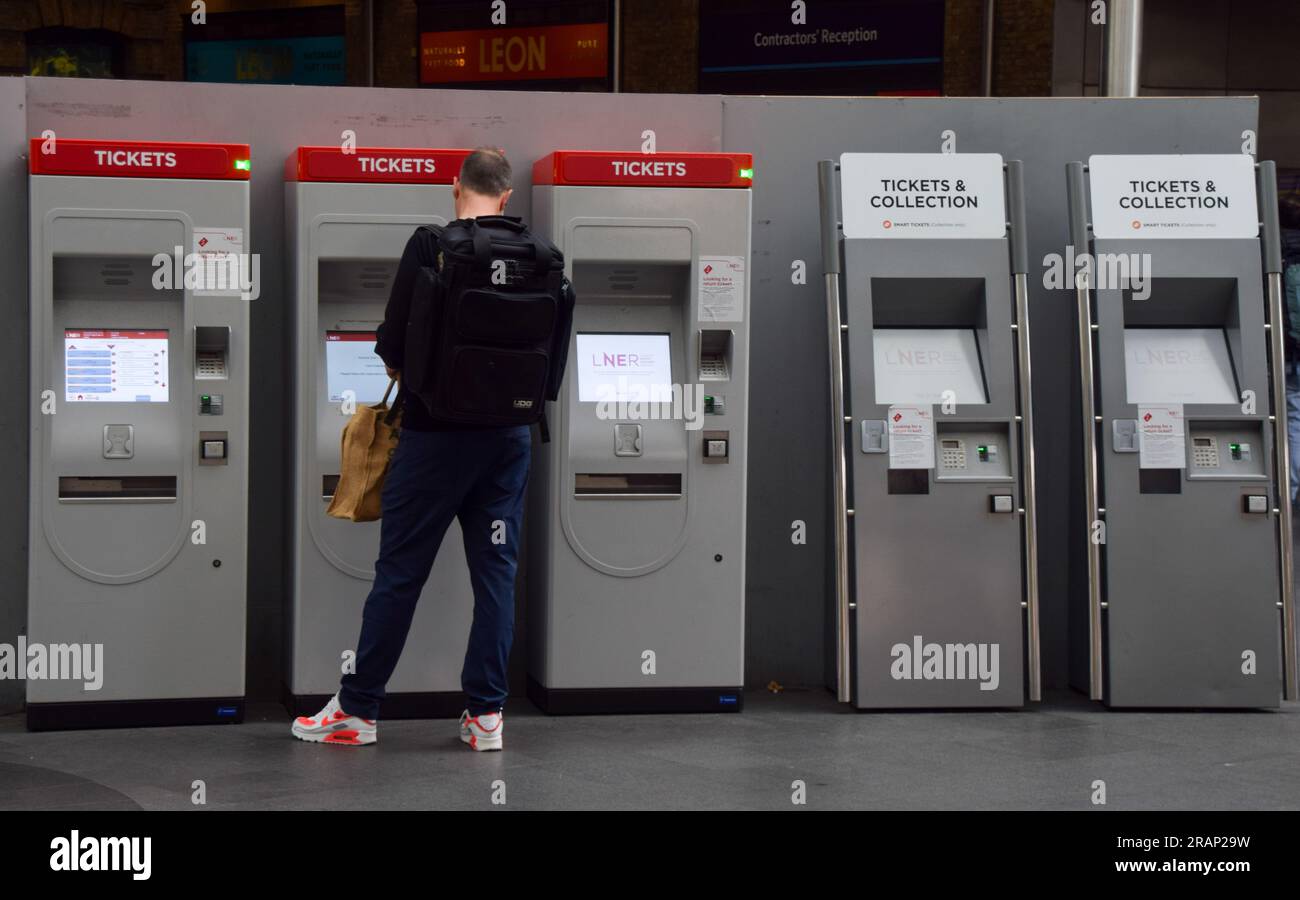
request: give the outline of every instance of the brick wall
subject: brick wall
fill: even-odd
[[[993,92],[995,96],[1050,96],[1052,92],[1052,70],[1055,0],[998,0],[995,33]]]
[[[622,90],[629,92],[696,93],[698,83],[698,44],[699,0],[624,0],[621,10],[622,54]]]
[[[996,0],[992,92],[994,96],[1050,96],[1052,92],[1052,70],[1055,0]],[[984,0],[947,0],[945,12],[944,94],[948,96],[978,96],[981,92],[983,45]]]
[[[375,0],[375,85],[387,87],[419,87],[418,31],[417,8],[415,0]],[[349,83],[366,84],[364,77],[355,81],[349,69]],[[352,32],[349,28],[348,41],[352,41]],[[359,33],[364,40],[364,25]]]
[[[949,96],[973,96],[980,94],[981,82],[983,14],[983,0],[947,0],[945,7],[943,78],[943,93]]]
[[[0,74],[28,74],[25,32],[48,27],[64,27],[84,29],[103,29],[124,36],[123,77],[138,79],[178,79],[182,76],[181,61],[181,22],[171,9],[175,4],[146,0],[6,0],[0,3]]]

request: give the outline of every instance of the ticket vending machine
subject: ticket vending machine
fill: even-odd
[[[242,720],[245,688],[249,299],[257,293],[247,261],[249,149],[247,145],[58,139],[30,144],[30,268],[31,368],[28,655],[44,654],[49,668],[26,682],[29,729],[237,722]]]
[[[400,257],[414,230],[421,224],[444,224],[455,218],[451,184],[469,150],[304,147],[288,156],[285,172],[287,245],[292,255],[290,296],[294,298],[294,485],[291,648],[284,702],[296,715],[315,713],[338,688],[344,665],[354,658],[364,602],[371,586],[379,546],[380,522],[354,523],[325,515],[340,473],[340,436],[352,409],[381,401],[388,383],[384,365],[373,349]],[[457,716],[464,707],[459,681],[474,604],[458,523],[453,521],[444,539],[416,613],[405,652],[388,686],[384,718]]]
[[[1026,274],[1028,270],[1020,166],[995,154],[848,154],[819,164],[823,260],[827,287],[836,547],[839,699],[858,708],[1015,707],[1039,698],[1035,515]]]
[[[1072,509],[1071,682],[1111,707],[1274,707],[1297,696],[1283,352],[1281,265],[1274,164],[1233,155],[1098,156],[1067,166],[1071,242],[1076,255],[1086,260],[1073,284],[1078,313],[1077,361],[1081,378],[1080,435]]]
[[[561,248],[575,292],[574,334],[561,396],[548,413],[551,441],[536,447],[530,488],[528,588],[529,696],[546,712],[737,711],[743,701],[749,284],[752,161],[750,154],[557,151],[534,166],[533,226]]]

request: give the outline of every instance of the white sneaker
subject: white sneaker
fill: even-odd
[[[476,751],[491,751],[503,749],[503,739],[504,721],[502,713],[489,713],[471,717],[467,709],[462,714],[459,723],[460,739]]]
[[[318,714],[312,717],[297,717],[292,726],[292,734],[303,741],[357,746],[373,744],[377,741],[377,726],[376,721],[348,715],[341,709],[337,693]]]

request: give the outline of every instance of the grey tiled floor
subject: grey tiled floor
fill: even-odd
[[[489,809],[497,780],[505,782],[507,809],[791,808],[792,781],[805,782],[809,808],[866,809],[1089,809],[1094,780],[1105,781],[1108,809],[1300,809],[1300,703],[1265,712],[1109,712],[1073,694],[1056,694],[1032,711],[857,713],[841,708],[823,691],[794,691],[777,695],[750,693],[740,715],[545,717],[520,698],[510,705],[505,753],[473,754],[456,740],[454,720],[381,722],[377,747],[349,748],[303,744],[288,736],[288,717],[277,706],[254,707],[242,726],[27,733],[19,716],[0,717],[0,809],[189,809],[195,779],[205,783],[208,809]]]

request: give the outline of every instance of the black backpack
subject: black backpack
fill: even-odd
[[[453,424],[509,426],[540,422],[545,440],[544,401],[557,399],[564,372],[573,319],[574,294],[563,272],[563,254],[547,241],[531,233],[518,217],[493,216],[453,221],[444,227],[425,226],[437,239],[437,265],[422,268],[416,279],[407,326],[403,374],[405,391],[423,401],[434,421]]]

